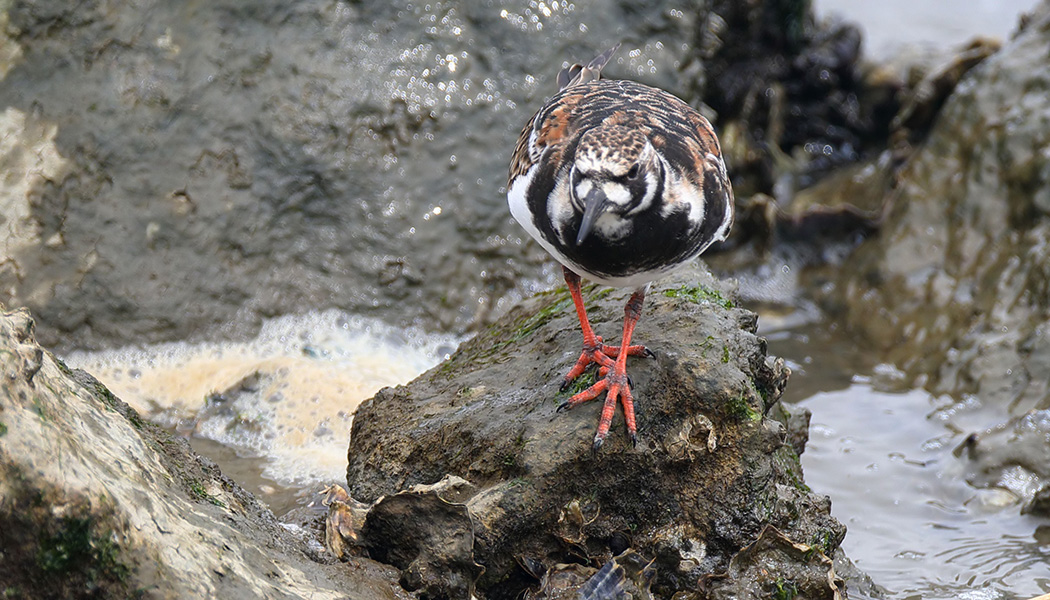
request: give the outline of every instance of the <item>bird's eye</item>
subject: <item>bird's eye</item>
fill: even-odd
[[[627,173],[627,177],[633,180],[638,178],[640,171],[638,164],[634,164]]]

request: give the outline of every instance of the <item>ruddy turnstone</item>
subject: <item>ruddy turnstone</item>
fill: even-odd
[[[690,261],[715,242],[725,239],[733,222],[734,200],[718,140],[709,122],[689,105],[667,92],[631,81],[600,79],[600,73],[619,45],[586,64],[564,68],[557,77],[560,89],[524,126],[510,165],[508,200],[513,217],[561,264],[583,333],[583,352],[562,383],[563,390],[592,364],[598,364],[600,380],[559,406],[559,412],[607,393],[593,446],[599,449],[608,433],[618,400],[622,405],[631,444],[638,443],[630,380],[626,372],[626,357],[652,354],[642,345],[629,345],[650,283]],[[600,284],[635,289],[626,305],[621,346],[605,345],[590,327],[580,290],[581,276]]]

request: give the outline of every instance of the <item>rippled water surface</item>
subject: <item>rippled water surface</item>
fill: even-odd
[[[802,459],[808,486],[832,498],[834,515],[849,527],[843,546],[848,556],[895,600],[1027,599],[1050,591],[1050,523],[1043,519],[1021,515],[1016,496],[1004,490],[978,490],[965,483],[964,464],[951,453],[969,433],[957,425],[962,414],[947,420],[939,409],[950,400],[935,398],[921,390],[900,388],[898,372],[883,365],[871,365],[863,349],[827,331],[826,326],[808,326],[770,333],[770,352],[792,360],[794,373],[783,399],[812,410],[810,440]]]

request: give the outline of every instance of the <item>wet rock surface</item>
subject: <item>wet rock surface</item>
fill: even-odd
[[[1050,368],[1050,156],[1050,100],[1043,91],[1050,85],[1050,67],[1044,57],[1050,40],[1050,3],[1043,2],[1027,21],[1027,26],[999,51],[967,73],[945,104],[925,142],[898,174],[895,186],[887,193],[893,202],[879,234],[861,245],[843,266],[827,304],[914,380],[953,401],[937,409],[937,417],[958,422],[960,430],[981,431],[996,422],[1008,423],[1032,411],[1050,407],[1047,373]],[[969,480],[989,484],[987,463],[978,460]],[[1045,441],[1040,440],[1028,450],[1032,458],[1044,455]],[[1046,477],[1029,466],[1021,469],[1030,476]],[[1011,468],[1009,460],[993,471]],[[1035,489],[1023,493],[1028,502]]]
[[[855,160],[883,133],[859,69],[858,33],[845,24],[827,30],[815,24],[805,2],[635,3],[605,0],[558,3],[463,0],[455,2],[266,2],[223,1],[189,7],[161,2],[10,2],[0,18],[0,131],[0,166],[11,167],[0,204],[9,234],[0,266],[0,299],[13,306],[28,306],[38,318],[41,341],[57,349],[251,334],[266,316],[330,307],[453,333],[480,329],[521,298],[558,280],[544,252],[525,238],[505,209],[506,164],[521,126],[556,86],[553,78],[564,63],[587,58],[619,41],[625,46],[607,73],[662,87],[697,104],[716,104],[720,129],[738,189],[772,193],[775,157],[801,151],[805,157],[786,169],[809,182],[831,165]],[[773,65],[756,78],[756,59]]]
[[[881,151],[889,134],[889,124],[899,105],[900,81],[873,76],[862,60],[860,30],[849,23],[816,23],[807,2],[788,1],[760,3],[730,2],[717,11],[727,43],[707,57],[707,84],[702,98],[716,110],[737,197],[746,197],[755,193],[772,194],[787,203],[794,190],[809,187],[834,168],[849,164]]]
[[[800,598],[828,600],[839,600],[844,597],[843,582],[835,577],[831,560],[812,547],[794,542],[772,527],[767,527],[754,542],[745,548],[732,559],[728,571],[724,575],[704,578],[704,585],[715,597],[740,598]]]
[[[33,309],[44,343],[96,347],[117,342],[186,339],[222,328],[228,336],[252,331],[264,317],[311,308],[333,307],[454,332],[485,322],[509,292],[512,301],[542,274],[543,252],[524,243],[505,206],[506,166],[518,131],[536,105],[556,89],[554,78],[563,60],[573,60],[626,37],[642,53],[622,56],[621,76],[639,76],[679,89],[675,52],[692,34],[692,16],[669,15],[664,4],[643,7],[596,0],[564,4],[556,11],[514,2],[361,3],[323,1],[296,4],[221,2],[187,8],[163,3],[14,3],[6,11],[4,48],[16,48],[0,90],[0,108],[29,133],[13,143],[16,156],[46,144],[45,157],[55,156],[12,200],[19,244],[0,270],[4,300]],[[638,20],[646,25],[638,33],[626,34],[621,23]]]
[[[7,598],[336,598],[385,599],[410,597],[397,585],[397,572],[364,558],[351,558],[349,564],[328,564],[319,545],[302,532],[282,526],[266,507],[222,474],[213,463],[193,453],[186,442],[145,421],[87,373],[70,371],[34,341],[33,321],[24,311],[0,312],[0,371],[4,378],[0,400],[0,577]]]
[[[980,489],[991,490],[997,495],[987,497],[991,502],[1008,505],[1023,501],[1022,512],[1050,517],[1050,411],[1044,409],[1030,412],[1019,418],[987,430],[971,434],[955,451],[956,455],[968,461],[967,482]]]
[[[408,490],[380,498],[369,510],[359,534],[370,557],[401,569],[401,586],[426,598],[469,598],[475,595],[475,582],[485,569],[474,561],[475,532],[469,511],[463,502],[477,490],[462,478],[447,477],[433,486],[414,486]]]
[[[486,332],[463,344],[449,360],[407,385],[382,390],[358,409],[351,438],[347,482],[353,499],[369,502],[453,475],[465,479],[478,489],[460,495],[474,527],[473,558],[486,569],[475,585],[486,598],[512,598],[526,589],[538,590],[548,571],[562,562],[595,568],[630,547],[657,570],[651,592],[661,598],[683,591],[711,598],[745,597],[697,587],[701,576],[725,572],[743,548],[754,542],[767,524],[773,524],[791,540],[830,556],[842,540],[846,529],[829,515],[829,499],[809,493],[784,425],[766,416],[782,392],[789,373],[781,360],[766,356],[764,342],[754,334],[756,315],[733,306],[724,287],[708,274],[695,269],[652,289],[635,336],[657,355],[655,359],[631,359],[627,367],[634,383],[640,440],[635,449],[626,438],[620,411],[601,451],[590,449],[601,406],[596,401],[559,414],[555,409],[572,392],[558,393],[561,378],[579,355],[580,335],[571,300],[564,289],[539,295],[519,305]],[[616,340],[627,293],[590,287],[584,294],[598,334]]]

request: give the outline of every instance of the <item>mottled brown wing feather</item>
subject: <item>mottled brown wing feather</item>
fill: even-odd
[[[526,125],[520,134],[511,163],[508,185],[516,178],[526,173],[533,163],[533,152],[538,156],[546,148],[557,144],[562,140],[567,139],[567,127],[572,123],[571,112],[582,99],[582,95],[565,94],[560,98],[561,104],[555,106],[544,115],[546,109],[552,107],[553,101],[541,108]],[[601,71],[622,44],[618,43],[616,45],[597,56],[586,65],[574,64],[560,71],[557,79],[560,91],[580,84],[599,80]],[[530,150],[529,146],[533,131],[537,129],[537,119],[542,119],[534,150]],[[556,160],[561,155],[550,157]]]
[[[539,113],[537,113],[524,127],[519,137],[511,162],[511,166],[508,181],[508,187],[512,184],[515,179],[526,173],[533,163],[529,150],[529,140]]]

